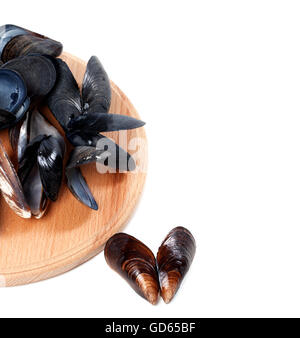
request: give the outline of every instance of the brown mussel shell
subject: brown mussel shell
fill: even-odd
[[[140,241],[133,237],[124,233],[117,233],[109,239],[106,244],[104,253],[106,261],[110,267],[123,277],[139,295],[146,299],[152,304],[156,304],[158,299],[159,291],[159,287],[155,257],[150,249]]]
[[[195,254],[196,248],[195,240],[190,231],[183,227],[177,227],[171,230],[162,243],[157,254],[157,265],[161,291],[161,295],[165,303],[169,303],[176,293],[193,260]]]
[[[24,218],[30,218],[31,214],[30,210],[25,198],[22,187],[16,172],[13,165],[10,160],[0,140],[0,189],[5,200],[11,209],[18,215]]]
[[[2,53],[1,59],[5,63],[10,60],[18,57],[30,54],[35,54],[50,55],[56,57],[60,55],[63,47],[61,43],[57,41],[51,39],[33,35],[27,34],[19,35],[15,37],[7,43]]]

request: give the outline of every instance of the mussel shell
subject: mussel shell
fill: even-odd
[[[71,153],[67,164],[67,168],[72,168],[76,167],[93,162],[99,161],[103,158],[102,156],[105,152],[105,150],[98,149],[94,147],[86,146],[80,146],[74,148]]]
[[[52,61],[56,69],[57,78],[56,83],[53,89],[50,93],[47,98],[47,103],[50,110],[56,119],[60,124],[65,131],[67,131],[67,126],[69,122],[72,118],[77,116],[82,113],[81,98],[79,88],[77,83],[71,71],[66,63],[60,59],[51,58]]]
[[[37,110],[30,110],[21,124],[10,130],[10,139],[13,150],[18,152],[18,158],[20,163],[27,146],[31,143],[28,150],[32,149],[32,145],[36,143],[36,141],[41,141],[45,138],[51,136],[57,139],[60,148],[59,152],[64,153],[65,151],[65,144],[64,139],[55,127]],[[34,156],[37,156],[38,144],[35,150],[36,152]]]
[[[9,128],[15,125],[21,120],[28,109],[30,104],[30,100],[27,96],[27,89],[25,83],[19,74],[11,70],[5,69],[0,69],[0,130],[4,129]]]
[[[83,105],[88,112],[108,113],[111,102],[111,90],[110,81],[105,70],[99,60],[96,56],[92,56],[89,60],[87,66],[83,81],[82,87],[82,91]]]
[[[12,148],[14,152],[17,152],[18,147],[18,143],[20,132],[21,127],[23,123],[22,121],[9,128],[9,140]],[[19,159],[19,154],[18,157]]]
[[[27,114],[24,120],[20,125],[18,135],[16,131],[13,137],[15,138],[14,142],[11,135],[10,138],[13,149],[14,147],[16,152],[17,149],[18,164],[20,162],[24,154],[25,149],[30,140],[29,139],[29,134],[28,132],[29,128],[30,116],[31,116],[30,112],[27,112]]]
[[[72,168],[67,168],[65,174],[66,172],[66,178],[68,187],[72,194],[74,195],[76,199],[88,207],[94,210],[98,210],[98,206],[87,184],[85,179],[82,174],[80,168],[76,167]]]
[[[70,143],[74,146],[91,146],[96,147],[98,141],[104,136],[96,132],[85,132],[81,130],[71,130],[73,131],[68,131],[66,132],[66,136]]]
[[[3,50],[7,43],[10,41],[15,37],[21,35],[28,34],[28,31],[20,27],[14,25],[8,24],[0,27],[0,57],[1,57]]]
[[[3,119],[0,118],[0,130],[2,129],[11,128],[15,126],[24,116],[28,110],[30,106],[30,98],[29,100],[28,96],[19,109],[16,113],[12,113],[11,112],[10,117],[11,118],[13,117],[11,115],[14,114],[15,119],[8,119],[4,117],[4,111],[0,111],[0,115],[2,115]]]
[[[30,210],[25,198],[22,187],[17,174],[0,140],[0,188],[5,199],[8,204],[13,211],[18,215],[24,218],[30,218],[31,214]]]
[[[13,59],[2,65],[0,69],[9,69],[14,71],[20,74],[26,85],[27,89],[27,94],[31,97],[36,96],[40,97],[45,96],[50,92],[54,85],[56,80],[56,70],[52,62],[48,58],[41,55],[27,55],[29,56],[24,56]]]
[[[38,149],[37,158],[38,165],[43,188],[48,199],[56,202],[62,181],[63,168],[63,164],[64,150],[61,146],[62,145],[58,139],[53,136],[49,136],[42,141]]]
[[[8,42],[6,44],[2,51],[1,58],[4,63],[12,59],[22,56],[30,54],[41,54],[50,55],[56,57],[60,55],[62,51],[63,47],[61,43],[57,41],[51,39],[29,34],[28,33],[23,35],[19,35],[13,38]]]
[[[101,163],[102,165],[107,166],[115,170],[122,171],[131,171],[135,170],[136,166],[134,159],[131,155],[122,148],[111,139],[97,133],[85,133],[81,131],[77,130],[75,131],[67,132],[66,135],[68,139],[75,147],[80,146],[87,146],[94,147],[100,149],[108,149],[109,159],[105,156],[98,158],[97,163]]]
[[[23,186],[25,195],[32,210],[33,215],[38,218],[42,216],[48,204],[46,201],[49,199],[53,201],[57,199],[62,180],[63,168],[63,161],[65,150],[65,144],[63,138],[54,126],[53,126],[36,110],[29,112],[19,131],[18,142],[19,168],[18,173]]]
[[[68,187],[76,199],[92,209],[97,210],[98,206],[80,170],[80,166],[88,163],[95,162],[105,165],[109,165],[115,169],[119,169],[123,167],[128,169],[127,165],[132,162],[128,161],[132,159],[129,154],[119,147],[111,140],[101,135],[100,139],[104,138],[112,146],[115,151],[109,152],[104,147],[100,148],[92,146],[78,146],[74,148],[70,154],[66,169],[66,175]],[[120,161],[119,153],[125,157],[125,161]]]
[[[195,255],[196,247],[195,240],[190,231],[183,227],[177,227],[171,230],[162,243],[157,254],[157,264],[162,298],[166,303],[170,302],[176,293],[184,277],[188,271]]]
[[[126,115],[114,114],[110,114],[94,112],[89,112],[80,115],[71,119],[68,124],[68,130],[87,130],[97,132],[107,132],[133,129],[141,127],[145,125],[145,122]]]
[[[43,134],[41,134],[36,137],[27,144],[25,146],[25,142],[24,141],[25,148],[19,151],[23,154],[22,155],[19,162],[18,173],[20,180],[22,184],[23,185],[32,170],[32,168],[36,165],[37,161],[37,157],[39,148],[42,141],[47,138],[47,135]],[[19,146],[21,147],[20,143]]]
[[[139,295],[146,299],[153,304],[157,303],[159,291],[159,286],[155,258],[151,250],[140,241],[133,237],[124,233],[118,233],[113,236],[107,241],[104,252],[106,261],[110,267],[123,277]]]
[[[29,132],[31,141],[32,140],[42,134],[55,137],[59,142],[61,147],[65,152],[65,144],[64,140],[62,136],[54,126],[37,110],[36,110],[31,113],[30,120],[30,130]]]
[[[97,150],[95,147],[87,146],[78,146],[73,149],[70,154],[65,171],[67,182],[68,187],[71,192],[75,198],[85,205],[92,209],[97,210],[98,206],[87,184],[85,179],[82,174],[79,166],[100,160],[102,156],[105,151],[101,150]]]
[[[29,117],[28,119],[29,112],[27,112],[24,119],[9,129],[9,138],[11,146],[15,154],[16,152],[17,154],[18,163],[19,163],[23,155],[25,148],[29,141],[28,129],[28,125]]]
[[[35,163],[29,172],[26,178],[22,183],[25,196],[26,200],[27,201],[33,216],[38,219],[43,216],[47,208],[49,200],[47,198],[43,188],[39,172],[39,169],[36,163]]]
[[[63,138],[54,126],[51,125],[37,110],[31,112],[29,120],[29,131],[27,126],[27,132],[29,132],[29,145],[25,141],[21,144],[22,139],[20,139],[19,146],[26,146],[20,166],[22,176],[24,175],[23,171],[25,170],[32,163],[36,163],[37,161],[41,180],[45,194],[51,201],[56,201],[62,180],[63,168],[63,161],[65,150],[65,144]],[[20,148],[20,153],[23,153]]]
[[[6,69],[0,69],[0,109],[5,110],[11,112],[16,112],[21,106],[27,97],[27,89],[24,81],[22,77],[16,72],[12,70]]]
[[[38,135],[35,139],[28,143],[28,144],[23,152],[23,155],[19,164],[18,173],[23,189],[26,200],[30,208],[32,215],[36,218],[41,218],[45,212],[48,205],[48,200],[44,191],[37,162],[37,153],[40,145],[43,140],[48,137],[45,135]]]

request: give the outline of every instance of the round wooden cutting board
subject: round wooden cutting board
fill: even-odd
[[[52,277],[67,271],[81,264],[97,254],[102,250],[106,241],[115,233],[121,230],[130,218],[137,204],[145,182],[147,163],[147,143],[144,127],[121,133],[116,132],[105,134],[122,146],[124,141],[134,146],[135,140],[139,140],[137,148],[133,146],[127,150],[134,155],[138,165],[144,168],[128,173],[98,173],[95,163],[80,167],[84,176],[99,206],[99,210],[95,211],[88,208],[75,199],[68,189],[64,181],[57,201],[50,204],[44,217],[38,220],[34,218],[28,219],[23,219],[16,215],[8,206],[1,195],[0,200],[0,286],[12,286],[34,282]],[[128,99],[116,85],[112,83],[112,103],[109,113],[126,114],[136,118],[140,118],[138,114]],[[79,85],[82,83],[86,65],[84,61],[64,52],[60,58],[67,62]],[[8,131],[0,131],[0,137],[11,159],[15,164],[15,156],[8,141]],[[42,111],[52,123],[62,132],[57,123],[46,108]]]

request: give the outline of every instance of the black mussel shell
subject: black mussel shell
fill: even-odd
[[[66,132],[66,136],[69,142],[74,146],[91,146],[96,147],[97,143],[103,136],[100,134],[96,132],[86,132],[79,130],[72,130]]]
[[[94,147],[86,146],[78,146],[73,149],[71,153],[67,164],[67,168],[72,168],[76,167],[93,162],[97,162],[106,157],[105,153],[106,151],[102,149],[98,149]]]
[[[82,98],[76,81],[67,64],[59,59],[51,59],[56,68],[57,78],[56,85],[49,95],[47,102],[51,111],[66,133],[76,136],[78,130],[83,131],[87,131],[90,135],[99,132],[105,132],[132,129],[141,127],[145,124],[144,122],[125,115],[111,114],[106,114],[109,110],[111,99],[111,93],[110,82],[105,71],[100,62],[96,57],[92,57],[89,61],[86,70],[82,87]]]
[[[62,180],[63,170],[63,161],[65,150],[65,145],[63,137],[60,134],[37,110],[28,112],[27,118],[24,121],[19,130],[19,135],[15,135],[14,138],[18,138],[17,145],[18,149],[19,167],[18,173],[23,186],[25,195],[32,210],[33,215],[38,218],[42,216],[46,209],[48,199],[54,201],[57,199]]]
[[[12,112],[16,112],[21,106],[27,97],[27,89],[25,84],[23,80],[17,72],[10,70],[0,69],[0,108],[7,111]]]
[[[23,184],[27,179],[33,167],[36,165],[37,161],[38,151],[42,141],[48,137],[48,136],[44,134],[41,134],[37,136],[27,144],[25,145],[25,141],[24,142],[23,147],[24,145],[26,146],[22,149],[22,155],[20,158],[18,169],[18,174],[20,178],[21,183]],[[17,145],[21,147],[20,143]]]
[[[13,59],[2,65],[1,68],[8,69],[15,71],[22,76],[27,88],[27,95],[30,97],[39,97],[46,96],[50,92],[54,85],[56,80],[56,70],[52,62],[48,58],[41,55],[28,55]]]
[[[79,168],[82,165],[93,162],[101,163],[101,164],[117,170],[126,171],[135,169],[135,164],[134,160],[129,154],[110,139],[100,134],[96,135],[77,135],[73,134],[70,136],[76,143],[77,141],[79,145],[75,147],[70,154],[66,169],[66,174],[68,186],[70,190],[76,198],[84,204],[93,209],[97,210],[98,207]],[[80,145],[81,144],[91,144],[89,145]]]
[[[159,249],[157,255],[157,264],[162,298],[166,303],[170,302],[176,293],[185,275],[188,271],[195,255],[196,247],[195,240],[190,231],[183,227],[176,227],[166,236]]]
[[[50,200],[55,201],[57,200],[58,194],[61,184],[62,180],[63,168],[64,148],[61,147],[61,143],[58,139],[53,136],[49,136],[42,141],[38,149],[37,158],[41,181],[46,195]]]
[[[85,179],[82,174],[80,168],[76,167],[72,167],[74,168],[67,168],[65,173],[66,175],[67,183],[68,187],[72,193],[77,199],[78,200],[85,205],[94,210],[98,210],[98,206],[87,184]]]
[[[65,131],[67,130],[67,126],[71,118],[78,116],[82,112],[81,101],[80,93],[78,85],[73,75],[68,66],[65,62],[60,59],[52,59],[56,69],[57,77],[56,83],[53,89],[48,96],[47,101],[48,106],[52,113]]]
[[[117,233],[107,241],[104,252],[106,261],[110,267],[123,277],[139,295],[146,299],[153,304],[157,303],[159,291],[159,287],[155,257],[150,249],[140,241],[133,237],[124,233]]]
[[[132,156],[117,144],[111,139],[95,132],[93,133],[85,133],[78,130],[72,132],[67,132],[66,135],[68,139],[75,147],[80,146],[88,146],[97,148],[102,149],[106,151],[106,156],[102,156],[101,158],[98,158],[97,162],[116,170],[121,171],[131,171],[135,170],[136,166],[135,162]]]
[[[0,140],[0,189],[2,193],[5,200],[11,209],[18,215],[24,218],[31,218],[31,213],[29,207],[26,201],[20,181],[16,172]]]
[[[23,79],[17,72],[7,69],[0,69],[0,129],[4,129],[10,127],[18,122],[22,117],[25,113],[29,106],[29,100],[27,97],[27,89],[25,83]],[[15,119],[11,116],[14,115]]]
[[[22,32],[22,28],[18,27],[14,30],[15,31],[11,30],[10,37],[8,32],[6,32],[6,38],[0,46],[1,58],[4,63],[14,58],[25,55],[32,54],[43,54],[50,55],[56,57],[60,55],[63,47],[61,43],[57,41],[48,38],[39,34],[35,33],[25,30],[23,34],[17,34]]]
[[[84,77],[82,88],[82,94],[84,109],[90,112],[107,113],[109,110],[111,102],[111,90],[110,81],[105,70],[99,60],[96,56],[93,56],[89,59]]]
[[[92,113],[88,112],[80,115],[76,117],[72,118],[68,124],[68,129],[73,130],[83,130],[88,129],[91,133],[92,131],[99,132],[109,132],[113,131],[126,130],[138,128],[144,126],[145,124],[144,122],[134,118],[126,115],[112,114],[101,113],[95,112],[97,113]]]

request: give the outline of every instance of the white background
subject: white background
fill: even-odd
[[[149,142],[149,169],[146,187],[138,209],[125,231],[145,242],[155,252],[168,231],[175,226],[182,225],[190,229],[197,240],[197,253],[191,269],[173,302],[166,306],[162,301],[156,306],[152,306],[135,294],[117,274],[108,268],[102,254],[72,271],[53,279],[26,286],[0,289],[0,316],[150,316],[154,317],[213,316],[300,316],[300,47],[300,5],[298,1],[129,1],[18,1],[1,1],[0,24],[14,23],[62,41],[66,50],[86,60],[93,54],[98,55],[110,76],[129,97],[147,124],[146,129]]]

